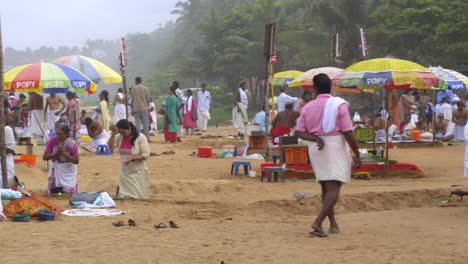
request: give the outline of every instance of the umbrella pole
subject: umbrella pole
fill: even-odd
[[[6,161],[5,135],[5,115],[4,117],[5,112],[3,108],[0,111],[0,151],[2,180],[3,184],[2,188],[7,188],[8,186],[7,168]],[[3,105],[4,99],[5,101],[4,86],[3,61],[3,50],[2,39],[1,24],[0,20],[0,100]]]
[[[388,168],[389,166],[389,149],[388,144],[389,132],[389,128],[388,123],[387,125],[388,120],[384,123],[386,124],[385,143],[385,168]],[[384,87],[385,93],[385,110],[386,108],[388,112],[389,110],[389,102],[388,89],[385,89]]]
[[[376,148],[375,133],[375,123],[374,108],[373,95],[372,93],[368,93],[370,101],[371,109],[371,119],[373,135],[373,149],[375,152]]]
[[[129,119],[129,115],[128,111],[129,107],[128,100],[128,96],[126,80],[126,74],[125,65],[123,65],[122,60],[122,52],[119,56],[120,64],[120,69],[122,77],[122,83],[124,91],[125,97],[125,109],[126,117],[127,121]]]

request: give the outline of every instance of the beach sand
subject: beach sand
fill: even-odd
[[[112,217],[75,217],[61,216],[51,222],[14,223],[10,221],[0,224],[0,255],[3,263],[218,263],[222,260],[227,264],[238,263],[467,263],[468,223],[468,198],[461,202],[458,197],[451,197],[451,203],[441,204],[432,200],[446,200],[451,190],[460,189],[468,191],[468,178],[463,178],[464,145],[391,149],[391,159],[418,165],[426,173],[423,177],[407,171],[387,171],[369,181],[355,181],[343,187],[340,200],[335,208],[342,233],[325,238],[308,237],[309,227],[320,207],[320,187],[317,183],[288,181],[274,183],[260,182],[259,178],[229,175],[232,159],[209,159],[190,156],[200,146],[213,146],[216,154],[222,146],[230,144],[241,145],[241,140],[201,139],[197,136],[186,137],[181,145],[163,144],[163,135],[156,135],[150,149],[162,156],[149,158],[152,197],[147,201],[116,201],[118,209],[128,213]],[[114,196],[119,172],[119,156],[97,156],[81,149],[78,182],[80,191],[106,191]],[[42,194],[47,184],[47,173],[44,161],[38,161],[35,168],[29,168],[22,164],[17,164],[17,174],[28,190]],[[176,229],[154,229],[153,225],[174,220],[182,228]],[[134,219],[139,227],[113,227],[112,221]],[[231,128],[209,128],[209,135],[227,135],[236,133]],[[70,209],[67,198],[50,198],[53,202],[65,209]],[[292,197],[295,192],[310,192],[312,198],[296,200]],[[261,161],[251,160],[253,166],[259,176]],[[176,151],[174,155],[160,154],[169,150]],[[41,154],[41,147],[36,147],[35,154]],[[455,183],[463,186],[454,188]]]

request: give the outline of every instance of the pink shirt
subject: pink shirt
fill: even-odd
[[[316,99],[312,101],[307,104],[302,108],[300,117],[297,122],[296,129],[297,131],[306,132],[318,136],[330,136],[339,135],[344,132],[351,131],[353,127],[348,108],[348,104],[341,104],[338,109],[338,114],[336,122],[336,126],[334,131],[330,133],[324,133],[322,125],[323,117],[323,113],[328,99],[332,97],[331,94],[319,94]]]

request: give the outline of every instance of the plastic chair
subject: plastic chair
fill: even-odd
[[[252,167],[251,162],[245,161],[234,161],[232,162],[231,171],[231,175],[239,176],[238,175],[240,166],[244,166],[244,175],[249,175],[249,170],[253,168]]]
[[[113,153],[108,146],[109,145],[98,145],[96,149],[96,155],[113,155]]]

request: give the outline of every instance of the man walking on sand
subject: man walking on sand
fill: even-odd
[[[350,146],[356,156],[355,161],[357,167],[360,167],[361,163],[359,152],[352,130],[353,126],[350,117],[348,106],[348,102],[338,97],[334,97],[330,94],[331,88],[331,82],[328,76],[324,74],[318,74],[313,78],[314,88],[317,94],[317,98],[303,107],[301,114],[296,127],[296,136],[309,141],[309,156],[315,172],[317,182],[321,183],[322,195],[322,207],[319,214],[313,223],[310,235],[321,237],[326,237],[329,235],[324,232],[322,225],[323,221],[328,217],[330,222],[329,234],[338,234],[340,230],[335,218],[334,207],[337,201],[340,189],[342,184],[350,182],[351,169],[351,158],[349,150]]]
[[[206,133],[208,120],[210,119],[210,113],[209,113],[211,101],[211,94],[210,92],[206,90],[207,86],[204,82],[201,86],[201,91],[198,91],[197,95],[198,101],[198,128],[204,132]]]
[[[48,131],[54,131],[55,129],[55,122],[57,122],[60,118],[60,113],[64,111],[66,107],[66,104],[62,98],[54,93],[51,93],[49,97],[47,97],[46,102],[46,104],[44,110],[44,117],[46,121],[46,127]],[[62,105],[63,106],[59,109],[60,105]]]
[[[234,127],[238,132],[238,137],[243,138],[245,134],[246,129],[246,125],[248,121],[247,108],[248,110],[248,98],[245,92],[247,88],[246,82],[241,82],[238,90],[234,92],[234,101],[235,105],[232,112],[233,116],[233,123]]]
[[[132,114],[135,119],[135,125],[139,132],[143,127],[143,133],[146,137],[149,143],[151,142],[150,138],[149,129],[149,110],[150,98],[148,89],[142,85],[142,81],[141,77],[135,77],[135,83],[136,85],[132,88],[131,92],[132,106]]]

